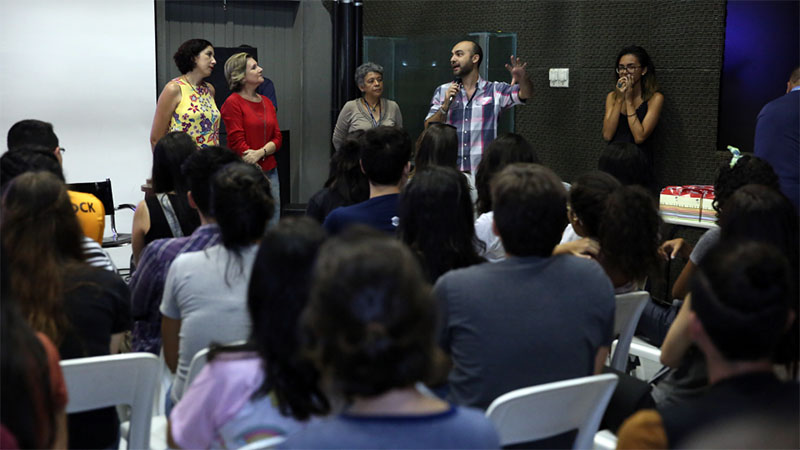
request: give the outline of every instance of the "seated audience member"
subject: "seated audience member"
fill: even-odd
[[[551,170],[537,164],[513,164],[496,175],[492,182],[493,228],[499,236],[508,256],[504,261],[454,270],[440,277],[434,288],[440,307],[441,321],[439,343],[452,358],[453,366],[449,376],[450,396],[456,403],[485,408],[497,397],[512,390],[528,386],[600,373],[612,340],[615,301],[612,284],[600,265],[594,261],[569,255],[551,256],[566,223],[566,192],[560,180]]]
[[[285,448],[498,448],[498,438],[491,424],[480,411],[453,405],[418,391],[414,385],[432,375],[437,354],[434,332],[436,317],[433,299],[415,258],[405,245],[393,239],[355,228],[323,245],[315,269],[310,303],[304,315],[309,334],[305,350],[316,363],[332,393],[346,402],[344,410],[338,416],[312,423],[285,441]]]
[[[484,248],[477,248],[478,252],[490,262],[496,262],[505,259],[505,251],[499,238],[492,230],[493,216],[492,211],[493,207],[490,189],[490,183],[493,177],[508,165],[515,163],[540,163],[539,159],[532,147],[520,134],[508,133],[499,136],[489,144],[478,166],[475,178],[475,185],[477,193],[477,201],[476,206],[478,217],[475,222],[475,228],[478,239],[484,243]]]
[[[165,362],[176,375],[167,400],[167,411],[182,397],[191,360],[197,352],[209,346],[212,342],[227,343],[247,339],[250,333],[251,323],[246,309],[247,289],[259,242],[274,211],[268,179],[264,177],[260,169],[240,162],[234,162],[225,166],[214,175],[211,188],[211,211],[219,226],[221,243],[196,252],[184,253],[175,258],[168,271],[160,310],[162,314],[162,339]]]
[[[145,248],[139,260],[139,264],[130,281],[132,314],[133,320],[132,347],[134,351],[146,351],[158,355],[161,348],[161,315],[159,311],[164,289],[164,285],[169,267],[178,255],[185,253],[204,250],[219,243],[220,232],[215,219],[210,210],[210,193],[212,176],[219,169],[229,163],[241,160],[236,154],[225,148],[216,146],[209,146],[194,152],[187,158],[182,167],[188,186],[188,201],[190,206],[198,211],[201,225],[190,236],[155,240]]]
[[[22,317],[14,300],[8,292],[7,267],[3,259],[2,297],[0,303],[0,356],[2,360],[0,383],[0,418],[3,427],[16,442],[11,443],[2,438],[0,448],[48,448],[61,449],[67,447],[67,426],[65,410],[68,399],[67,391],[60,365],[58,351],[50,340],[43,333],[34,333]]]
[[[646,191],[636,186],[623,186],[612,176],[604,172],[594,171],[578,177],[572,185],[569,195],[568,218],[578,236],[591,238],[599,242],[599,251],[596,257],[603,267],[611,280],[617,294],[637,290],[652,269],[657,267],[659,260],[658,252],[660,219],[655,201]]]
[[[369,198],[369,184],[359,162],[360,158],[360,150],[365,130],[356,130],[348,135],[342,145],[333,156],[330,163],[331,174],[321,190],[317,192],[309,199],[306,215],[316,219],[319,223],[323,223],[328,214],[334,209],[343,206],[347,206],[362,202]]]
[[[23,146],[14,151],[6,152],[0,159],[0,183],[4,187],[15,177],[25,172],[46,171],[52,173],[63,182],[64,178],[61,164],[51,151],[41,147],[31,146]],[[113,272],[117,270],[110,257],[97,241],[84,234],[82,238],[82,247],[86,262],[90,265]],[[80,211],[73,202],[73,211]],[[74,195],[69,190],[67,194]],[[100,237],[102,241],[102,230]]]
[[[770,243],[782,252],[790,264],[793,286],[797,288],[800,271],[800,232],[797,215],[792,213],[790,199],[777,190],[761,185],[746,185],[736,190],[727,203],[727,209],[720,214],[720,238],[724,241],[731,241],[739,238]],[[798,328],[798,320],[794,320],[791,327],[779,346],[773,361],[779,364],[785,365],[791,378],[797,379],[798,369],[800,334]],[[800,318],[800,298],[796,295],[790,307],[794,316]]]
[[[650,189],[655,189],[653,176],[651,168],[644,154],[636,144],[623,142],[612,142],[606,146],[601,155],[598,162],[598,170],[605,172],[613,176],[625,186],[638,185]]]
[[[194,141],[188,134],[176,131],[168,133],[158,141],[153,151],[152,180],[154,196],[148,196],[138,204],[133,218],[132,233],[132,247],[134,262],[138,264],[142,252],[146,245],[157,239],[163,238],[189,236],[200,224],[197,212],[189,206],[186,194],[188,189],[186,180],[181,171],[181,165],[190,155],[197,151]]]
[[[714,184],[715,198],[713,205],[718,215],[723,211],[728,198],[739,188],[747,184],[761,184],[779,190],[778,178],[769,164],[758,158],[745,155],[720,166],[719,172]],[[689,259],[673,285],[672,298],[682,300],[688,292],[688,284],[695,270],[696,266],[705,254],[719,240],[720,228],[711,228],[702,235],[694,247],[681,238],[665,241],[660,247],[665,259],[674,259],[677,255]],[[635,334],[643,336],[654,345],[660,346],[670,325],[676,314],[677,306],[667,307],[651,302],[645,308]]]
[[[34,147],[39,147],[53,154],[61,166],[62,162],[62,155],[66,150],[59,146],[59,141],[54,132],[52,124],[37,120],[24,120],[14,124],[9,130],[7,137],[7,145],[9,152],[21,149],[29,150]],[[73,208],[85,235],[100,244],[102,243],[105,226],[105,210],[101,201],[91,194],[69,190],[68,192]]]
[[[711,387],[703,396],[678,404],[653,410],[641,411],[626,421],[620,430],[618,448],[682,448],[693,433],[726,421],[745,416],[788,418],[794,436],[798,435],[798,415],[800,394],[796,381],[781,383],[774,374],[772,356],[784,332],[794,318],[790,311],[790,300],[797,295],[790,280],[792,276],[787,260],[778,250],[767,244],[751,242],[715,246],[701,262],[691,288],[691,305],[688,313],[686,332],[706,357]]]
[[[328,402],[318,386],[318,374],[309,361],[297,357],[299,343],[298,322],[308,299],[311,269],[319,247],[326,238],[321,226],[310,218],[287,218],[266,233],[255,260],[248,293],[248,306],[252,327],[248,343],[237,346],[212,346],[208,357],[209,362],[189,387],[170,415],[170,433],[173,443],[183,448],[239,448],[257,439],[288,435],[302,428],[312,415],[325,415],[329,410]]]
[[[334,209],[325,219],[323,226],[330,234],[337,234],[351,224],[364,224],[393,234],[398,226],[397,209],[399,194],[407,179],[410,166],[409,159],[411,155],[411,143],[407,132],[398,128],[386,126],[380,126],[366,131],[360,153],[360,164],[369,182],[369,199],[363,202]]]
[[[796,216],[792,205],[778,190],[761,185],[745,185],[725,200],[725,207],[720,214],[720,245],[727,245],[742,240],[763,242],[772,245],[781,250],[789,261],[795,275],[792,279],[797,284],[798,228]],[[672,368],[663,379],[653,387],[652,395],[657,405],[671,404],[700,395],[708,384],[705,363],[698,349],[691,345],[688,331],[689,315],[691,308],[691,298],[687,296],[668,332],[661,348],[661,362]],[[795,321],[782,340],[773,361],[787,365],[792,377],[796,376],[798,346],[797,329]],[[796,300],[790,306],[797,308]]]
[[[442,166],[456,168],[457,164],[458,148],[458,140],[455,126],[442,123],[431,123],[420,135],[417,141],[415,151],[415,172],[423,170],[431,166]]]
[[[476,251],[480,244],[475,235],[473,220],[472,206],[469,196],[469,188],[466,178],[454,168],[439,166],[429,166],[421,171],[417,171],[400,196],[399,211],[400,224],[398,228],[398,234],[401,240],[407,244],[418,257],[429,282],[433,283],[447,271],[485,262]]]
[[[722,164],[714,184],[715,198],[713,206],[719,216],[723,210],[727,199],[738,189],[747,184],[760,184],[779,190],[780,186],[777,176],[771,166],[762,159],[748,155],[744,155],[739,158]],[[689,259],[678,278],[673,285],[672,298],[683,299],[688,291],[688,284],[697,265],[704,255],[719,239],[719,228],[712,228],[704,233],[694,248],[680,238],[666,242],[661,246],[666,256],[673,258],[679,255]]]
[[[455,127],[451,125],[442,123],[434,122],[424,129],[420,135],[416,143],[414,162],[415,161],[414,174],[431,166],[440,166],[451,167],[457,170],[458,144],[458,139]],[[462,172],[463,176],[467,179],[468,183],[471,206],[477,201],[477,190],[475,189],[474,178],[470,173]]]
[[[21,312],[33,329],[46,335],[58,348],[62,359],[107,355],[117,352],[123,332],[130,329],[130,301],[128,288],[117,274],[86,265],[81,245],[82,233],[63,182],[49,172],[29,172],[18,176],[8,185],[3,197],[3,215],[1,229],[3,250],[8,254],[11,294],[18,302]],[[119,425],[116,410],[112,407],[69,415],[69,448],[107,448],[117,445]]]

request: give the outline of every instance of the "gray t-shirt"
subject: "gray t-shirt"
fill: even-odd
[[[720,228],[718,227],[708,229],[708,230],[702,234],[691,253],[689,259],[696,265],[698,265],[702,259],[712,247],[718,243],[720,238]]]
[[[174,260],[168,272],[160,310],[164,316],[182,321],[179,336],[179,360],[174,383],[170,393],[175,403],[181,398],[190,363],[195,354],[214,342],[225,344],[248,338],[251,326],[247,305],[247,292],[251,273],[258,246],[252,245],[242,249],[240,261],[222,245],[218,244],[202,251],[181,254]]]
[[[434,288],[440,307],[439,343],[450,354],[454,365],[449,375],[450,397],[455,403],[485,408],[498,396],[518,388],[593,374],[595,358],[599,347],[610,346],[612,339],[615,303],[612,284],[598,262],[569,255],[549,257],[514,257],[492,264],[483,264],[449,272],[440,277]]]
[[[498,436],[492,425],[482,412],[471,408],[452,407],[445,412],[431,414],[407,416],[360,416],[344,414],[312,424],[290,436],[279,448],[304,449],[369,449],[392,448],[415,449],[480,449],[499,448]]]

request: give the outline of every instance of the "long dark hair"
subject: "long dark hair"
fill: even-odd
[[[240,162],[235,162],[227,165],[218,170],[212,179],[211,200],[212,216],[216,218],[220,230],[222,243],[227,250],[232,253],[234,261],[238,262],[240,274],[244,269],[241,259],[241,250],[263,237],[268,221],[272,218],[274,211],[274,201],[272,197],[268,180],[259,168]],[[226,282],[228,277],[226,272]]]
[[[604,267],[616,271],[630,280],[642,280],[659,265],[658,248],[661,240],[659,231],[661,223],[657,205],[653,197],[642,186],[625,186],[615,190],[606,201],[599,229],[600,253]]]
[[[439,123],[433,123],[426,128],[420,135],[416,144],[415,167],[415,171],[420,171],[431,165],[436,165],[456,168],[458,152],[458,140],[455,126],[447,124]]]
[[[466,178],[454,168],[439,166],[430,166],[415,175],[401,194],[398,207],[400,222],[397,235],[419,255],[424,269],[430,282],[435,282],[441,275],[450,270],[480,263],[486,261],[476,252],[476,245],[482,245],[475,235],[472,207]]]
[[[181,168],[186,159],[198,150],[194,141],[187,133],[175,131],[167,134],[158,141],[153,151],[152,180],[153,189],[155,193],[162,193],[175,192],[175,197],[171,201],[179,218],[180,225],[185,225],[185,231],[192,231],[199,226],[199,217],[196,211],[188,205],[187,193],[189,189],[187,177],[183,175]]]
[[[478,197],[476,205],[478,213],[482,214],[493,210],[490,189],[490,183],[493,176],[507,166],[514,163],[540,163],[539,159],[532,147],[521,135],[513,133],[507,133],[500,136],[489,144],[477,169],[475,177],[475,183]]]
[[[362,172],[360,164],[360,153],[363,142],[364,130],[356,130],[348,135],[343,143],[333,156],[330,163],[330,176],[323,186],[337,193],[344,201],[345,206],[367,200],[369,196],[369,185],[366,175]]]
[[[3,424],[15,437],[20,448],[52,448],[56,434],[55,405],[53,400],[47,355],[41,343],[19,312],[16,301],[11,295],[9,288],[9,267],[5,252],[0,253],[0,372],[2,376],[0,380],[0,415]]]
[[[34,330],[42,332],[58,346],[69,327],[69,322],[63,307],[64,282],[69,271],[85,263],[82,247],[82,231],[75,215],[64,183],[50,172],[29,172],[18,176],[8,185],[3,197],[2,238],[2,248],[8,255],[12,293],[19,302],[22,314]]]
[[[656,70],[651,58],[644,48],[637,46],[629,46],[621,49],[615,60],[615,69],[619,64],[620,59],[625,55],[630,54],[637,58],[643,72],[646,67],[647,72],[643,74],[640,80],[642,88],[642,97],[643,101],[647,101],[652,97],[654,93],[658,92],[660,89],[656,76]],[[614,82],[619,78],[619,74],[615,73]],[[617,92],[615,89],[614,94],[616,98]]]
[[[212,346],[208,356],[210,362],[220,353],[245,350],[256,351],[262,359],[265,376],[262,384],[252,397],[259,398],[271,394],[275,396],[281,414],[305,421],[312,415],[323,415],[329,413],[330,405],[318,385],[319,374],[310,362],[298,356],[299,340],[298,324],[300,316],[308,301],[311,271],[318,250],[325,238],[325,232],[317,222],[307,217],[285,218],[268,232],[263,239],[254,263],[248,294],[248,306],[252,327],[248,343],[240,346]]]

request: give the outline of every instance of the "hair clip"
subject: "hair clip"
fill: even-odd
[[[742,155],[739,149],[728,144],[727,149],[731,152],[732,156],[730,162],[730,168],[733,168],[741,157],[742,157]]]

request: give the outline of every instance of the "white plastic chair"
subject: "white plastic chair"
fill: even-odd
[[[283,436],[276,436],[270,438],[262,439],[251,443],[245,446],[239,448],[238,450],[258,450],[274,448],[283,443],[287,438]]]
[[[645,291],[637,291],[628,293],[616,295],[616,306],[614,324],[614,334],[619,336],[617,344],[610,361],[609,367],[619,371],[624,372],[626,368],[628,355],[633,335],[643,310],[650,298],[650,294]]]
[[[587,449],[592,447],[593,439],[618,380],[616,374],[602,374],[539,385],[515,390],[496,398],[486,411],[486,415],[493,423],[498,433],[501,446],[509,445],[543,439],[573,430],[578,429],[573,448],[578,449]]]
[[[633,374],[636,378],[648,382],[660,371],[663,366],[660,361],[661,350],[658,348],[638,338],[634,337],[632,340],[629,353],[633,356],[638,356],[640,364]]]
[[[152,414],[153,390],[157,382],[159,358],[149,353],[128,353],[114,355],[74,359],[62,361],[61,365],[69,397],[65,412],[73,413],[123,404],[131,406],[131,430],[128,448],[135,449],[149,449],[150,427]]]

